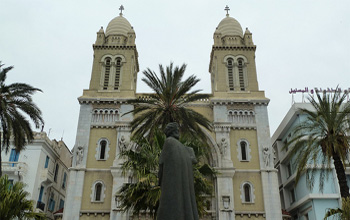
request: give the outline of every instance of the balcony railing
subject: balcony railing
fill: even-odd
[[[44,211],[45,205],[46,204],[40,201],[38,201],[37,204],[36,208],[40,209],[40,210]]]
[[[15,174],[24,175],[26,174],[28,169],[28,165],[26,163],[22,162],[15,162],[11,161],[9,162],[2,162],[2,170],[4,173],[11,174]]]
[[[54,181],[54,175],[49,168],[46,168],[42,170],[41,173],[40,177],[42,181],[47,183],[48,184],[53,183]]]

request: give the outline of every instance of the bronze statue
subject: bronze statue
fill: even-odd
[[[159,184],[161,187],[161,194],[157,217],[158,220],[199,220],[195,196],[193,170],[193,163],[197,163],[193,149],[185,146],[178,141],[179,137],[179,125],[176,123],[168,123],[164,132],[167,138],[165,141],[161,154],[159,162]]]

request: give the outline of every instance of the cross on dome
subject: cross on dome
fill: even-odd
[[[123,5],[121,5],[119,9],[120,11],[120,15],[123,15],[122,12],[124,9]]]
[[[224,10],[226,10],[226,15],[229,16],[229,13],[228,13],[230,9],[228,6],[227,4]]]

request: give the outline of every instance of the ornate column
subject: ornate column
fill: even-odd
[[[233,182],[233,178],[235,171],[231,157],[230,134],[231,124],[232,123],[228,122],[227,107],[226,105],[214,105],[213,109],[214,117],[214,123],[215,135],[217,146],[220,152],[220,158],[216,168],[218,172],[216,179],[217,187],[217,192],[218,208],[217,206],[218,214],[218,219],[223,220],[235,220],[234,207],[234,199]]]
[[[81,205],[83,190],[85,173],[87,156],[88,152],[88,146],[90,134],[90,129],[92,113],[92,104],[84,103],[80,102],[80,111],[77,132],[76,140],[75,145],[73,151],[73,157],[72,166],[69,170],[69,176],[66,200],[64,208],[63,220],[78,220],[80,215]]]
[[[282,219],[281,208],[279,193],[278,188],[279,190],[277,175],[277,170],[273,166],[273,158],[272,147],[270,143],[270,135],[268,117],[267,109],[267,105],[261,104],[257,104],[255,107],[256,116],[257,134],[258,143],[261,175],[265,210],[266,215],[266,219]]]
[[[124,184],[128,182],[128,176],[123,175],[121,165],[125,161],[120,158],[120,151],[130,149],[133,145],[130,140],[131,132],[129,124],[133,117],[131,113],[122,117],[120,123],[117,127],[117,136],[116,153],[115,158],[113,162],[113,166],[111,168],[111,173],[113,177],[113,185],[112,192],[111,207],[110,220],[125,220],[129,219],[128,217],[128,213],[123,211],[122,209],[118,208],[120,200],[117,193]],[[122,104],[120,108],[120,116],[126,112],[128,112],[133,109],[133,105],[126,105]]]

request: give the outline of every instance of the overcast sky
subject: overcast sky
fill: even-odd
[[[138,75],[138,85],[137,92],[149,92],[146,86],[141,83],[142,71],[148,67],[157,71],[159,64],[167,65],[172,61],[177,65],[188,63],[187,76],[194,74],[202,80],[196,88],[208,93],[211,91],[210,86],[209,61],[215,28],[225,16],[224,8],[227,4],[230,8],[230,15],[239,21],[244,30],[247,26],[253,35],[253,41],[257,45],[256,60],[259,87],[270,99],[269,110],[270,130],[271,136],[291,106],[292,98],[289,92],[291,88],[317,87],[334,88],[338,85],[342,88],[350,88],[350,0],[344,0],[295,0],[291,1],[271,0],[190,0],[165,1],[161,0],[135,1],[89,0],[62,0],[58,1],[38,0],[2,0],[0,18],[0,60],[7,66],[11,65],[15,67],[8,75],[7,83],[16,82],[25,82],[42,89],[43,93],[34,95],[35,101],[43,111],[45,122],[45,130],[51,139],[63,139],[70,149],[74,146],[80,106],[77,99],[89,85],[93,56],[92,44],[96,41],[96,33],[102,25],[106,30],[108,22],[119,14],[119,7],[122,3],[125,9],[123,13],[134,28],[136,35],[136,43],[139,56],[140,71]],[[301,95],[297,95],[294,100],[301,101]]]

